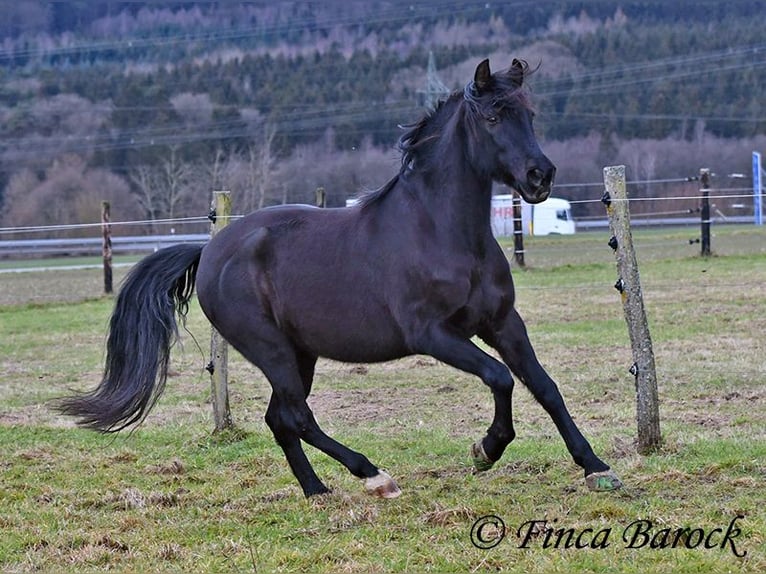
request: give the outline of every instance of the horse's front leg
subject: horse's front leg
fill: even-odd
[[[498,323],[491,331],[482,335],[485,341],[498,351],[505,362],[516,376],[530,391],[551,417],[563,439],[575,463],[584,469],[586,483],[591,490],[613,490],[621,487],[622,483],[608,465],[596,456],[591,447],[574,422],[555,383],[540,364],[530,343],[524,323],[515,309],[511,309],[503,320]],[[499,458],[494,449],[495,442],[489,432],[486,437],[479,443],[488,460],[476,466],[479,470],[486,468]],[[503,408],[495,392],[496,409]],[[474,460],[480,447],[474,446]],[[507,397],[508,407],[510,414],[510,397]],[[497,411],[495,421],[499,420]]]
[[[512,396],[514,381],[508,368],[500,362],[483,351],[463,336],[441,326],[434,326],[425,332],[425,336],[415,347],[416,352],[430,355],[447,364],[468,373],[478,376],[491,389],[495,403],[495,412],[494,419],[484,439],[473,445],[472,454],[476,468],[480,470],[488,470],[500,457],[507,446],[515,437],[512,419]]]
[[[491,389],[494,401],[494,418],[484,438],[474,443],[471,447],[471,455],[475,468],[479,471],[489,470],[502,455],[508,445],[512,442],[515,437],[512,418],[512,391],[513,385],[508,389]]]

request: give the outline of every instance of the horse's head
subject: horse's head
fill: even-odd
[[[473,162],[481,171],[517,190],[528,203],[539,203],[549,197],[555,174],[556,168],[541,150],[533,129],[533,113],[526,94],[521,88],[528,69],[527,63],[514,59],[512,65],[507,71],[491,74],[488,60],[484,60],[477,66],[474,79],[465,89],[464,96],[470,107],[471,131],[476,141],[473,150]]]

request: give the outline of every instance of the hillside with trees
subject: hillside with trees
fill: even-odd
[[[237,213],[281,202],[311,202],[316,186],[326,187],[330,205],[340,205],[348,197],[383,184],[398,167],[398,125],[416,121],[423,113],[427,62],[433,53],[441,80],[450,90],[462,88],[479,60],[489,56],[494,68],[508,66],[512,57],[522,57],[538,70],[529,80],[538,110],[537,128],[547,152],[558,166],[558,184],[598,181],[603,164],[626,163],[631,179],[673,178],[696,174],[703,165],[724,173],[748,171],[750,151],[766,149],[766,43],[763,39],[763,2],[560,0],[517,3],[457,2],[252,2],[248,3],[34,2],[5,3],[0,29],[0,198],[3,227],[97,221],[100,199],[111,200],[116,220],[196,216],[206,213],[211,189],[232,189]],[[589,197],[593,189],[565,186],[557,195],[574,199]]]

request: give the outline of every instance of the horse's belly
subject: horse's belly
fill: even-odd
[[[369,345],[361,347],[355,343],[345,347],[333,347],[319,350],[318,356],[338,361],[352,363],[370,363],[383,362],[397,359],[412,354],[403,347],[395,347],[388,345],[382,345],[376,348]]]
[[[325,315],[317,308],[310,313],[305,313],[284,323],[283,330],[298,346],[318,356],[345,362],[362,363],[387,361],[410,354],[398,329],[390,318],[383,315],[356,312],[352,309],[332,313],[328,311]]]

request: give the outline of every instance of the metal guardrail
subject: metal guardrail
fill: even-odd
[[[0,241],[0,257],[8,257],[38,255],[96,255],[101,254],[103,240],[99,237],[88,238],[31,239],[17,240],[6,240]],[[170,234],[166,235],[112,237],[112,253],[137,253],[152,252],[168,246],[184,243],[203,244],[210,240],[210,234]]]

